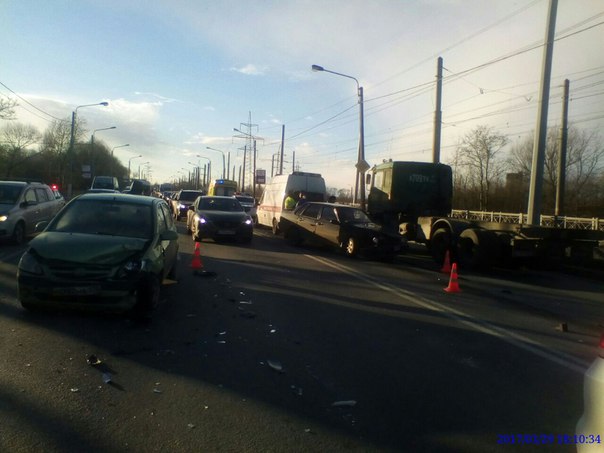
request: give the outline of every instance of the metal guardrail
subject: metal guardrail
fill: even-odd
[[[571,229],[584,230],[604,231],[604,219],[594,218],[583,218],[560,216],[550,216],[540,215],[540,225],[544,226]],[[451,217],[461,219],[483,221],[503,223],[521,224],[526,223],[528,218],[527,214],[521,213],[513,213],[491,212],[461,210],[452,210]]]

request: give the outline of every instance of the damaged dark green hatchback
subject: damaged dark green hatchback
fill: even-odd
[[[149,314],[159,303],[160,288],[165,277],[175,279],[178,253],[178,235],[168,206],[162,199],[144,196],[118,194],[88,193],[74,199],[46,226],[45,230],[29,243],[29,248],[21,258],[18,268],[18,297],[24,309],[73,307],[118,312],[128,312],[138,315]]]

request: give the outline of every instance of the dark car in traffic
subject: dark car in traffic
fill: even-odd
[[[205,238],[210,238],[216,241],[225,239],[236,240],[240,242],[250,242],[253,237],[253,221],[251,217],[240,203],[235,197],[223,196],[202,196],[197,198],[193,204],[189,209],[187,219],[187,231],[192,234],[193,239],[198,242],[202,241]]]
[[[18,298],[25,309],[46,308],[75,308],[100,309],[113,312],[128,312],[138,315],[146,315],[156,307],[159,301],[160,288],[165,277],[175,278],[178,252],[178,234],[167,204],[159,198],[115,193],[86,193],[72,200],[64,208],[30,244],[18,263]]]
[[[179,221],[181,217],[187,217],[189,208],[194,202],[198,197],[204,195],[204,192],[199,190],[186,190],[184,189],[177,192],[171,200],[172,204],[172,210],[175,220]]]
[[[334,246],[342,250],[349,256],[361,255],[379,258],[391,259],[402,250],[402,239],[399,235],[385,231],[378,225],[372,222],[365,212],[358,208],[346,205],[320,202],[308,202],[294,211],[282,211],[280,226],[286,240],[294,245],[298,245],[306,241],[310,243]]]

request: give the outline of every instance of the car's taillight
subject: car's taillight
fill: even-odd
[[[604,334],[602,334],[600,338],[599,347],[599,356],[602,358],[604,358]]]

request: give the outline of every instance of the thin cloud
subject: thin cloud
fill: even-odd
[[[232,71],[238,72],[243,74],[248,75],[256,76],[263,75],[267,72],[268,68],[268,67],[264,66],[260,67],[256,65],[252,64],[247,64],[247,65],[239,68],[235,67],[231,68]]]

